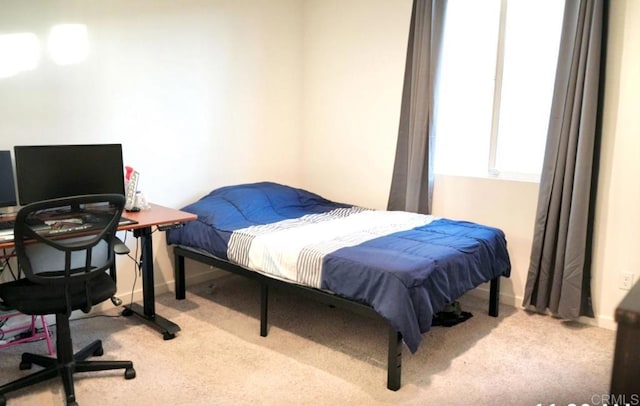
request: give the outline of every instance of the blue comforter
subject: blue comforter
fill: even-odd
[[[222,187],[181,210],[199,215],[197,220],[167,232],[167,242],[208,252],[217,257],[277,278],[318,288],[371,306],[402,334],[405,343],[412,352],[416,351],[424,333],[430,329],[434,314],[466,292],[499,276],[510,276],[510,263],[504,233],[498,229],[469,222],[451,220],[412,213],[373,211],[330,201],[307,191],[268,182]]]

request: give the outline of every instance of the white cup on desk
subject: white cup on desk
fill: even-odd
[[[140,210],[144,210],[148,208],[149,206],[147,202],[146,197],[141,191],[137,191],[135,195],[133,206],[136,209]]]

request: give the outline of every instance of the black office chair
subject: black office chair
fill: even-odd
[[[25,274],[23,278],[0,285],[0,297],[6,305],[28,315],[56,314],[56,341],[57,359],[30,353],[22,354],[20,369],[30,369],[33,364],[44,366],[41,370],[0,387],[0,406],[6,405],[5,394],[58,376],[62,379],[68,405],[76,405],[73,380],[73,373],[80,372],[119,369],[125,369],[124,377],[129,380],[135,377],[132,361],[84,361],[90,356],[101,356],[103,352],[101,340],[96,340],[74,355],[69,320],[72,311],[77,310],[88,312],[92,306],[112,298],[116,291],[115,279],[106,271],[113,272],[115,261],[116,231],[125,201],[124,196],[115,194],[78,196],[44,201],[24,206],[17,214],[14,231],[18,267]]]

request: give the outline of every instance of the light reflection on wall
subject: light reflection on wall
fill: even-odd
[[[32,33],[16,33],[14,34],[8,34],[0,35],[0,78],[10,77],[24,71],[32,70],[36,68],[39,62],[40,56],[40,44],[36,35]]]
[[[22,72],[36,69],[40,61],[41,55],[41,44],[39,38],[33,33],[14,33],[0,35],[0,79],[16,75]],[[47,38],[47,51],[52,61],[57,65],[61,66],[75,64],[82,62],[89,56],[89,43],[86,24],[60,24],[52,27]]]
[[[86,25],[82,24],[60,24],[52,27],[48,37],[48,42],[47,46],[49,54],[54,62],[59,65],[67,65],[79,63],[83,61],[87,58],[89,51],[89,44]]]

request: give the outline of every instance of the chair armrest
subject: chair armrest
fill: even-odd
[[[119,255],[128,254],[130,253],[130,249],[117,237],[114,237],[114,252]]]

